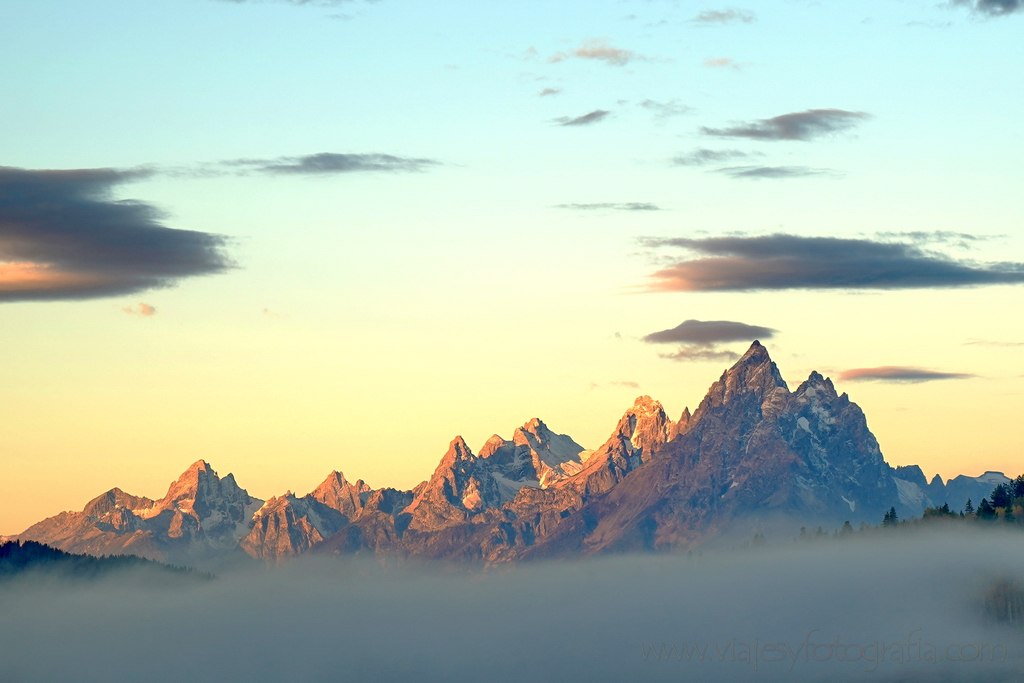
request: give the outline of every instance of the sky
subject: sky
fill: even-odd
[[[672,417],[700,402],[709,385],[758,337],[792,387],[819,370],[861,406],[890,464],[919,464],[929,476],[1023,471],[1017,419],[1024,407],[1024,244],[1020,184],[1024,7],[1016,0],[726,3],[646,0],[516,3],[295,0],[39,0],[0,7],[0,131],[0,345],[5,361],[0,390],[0,533],[13,533],[114,487],[157,498],[188,464],[202,457],[258,497],[310,491],[334,469],[373,485],[408,488],[427,478],[457,433],[474,448],[536,417],[590,449],[600,445],[638,394],[658,398]]]

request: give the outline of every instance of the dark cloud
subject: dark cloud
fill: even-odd
[[[111,190],[117,185],[153,174],[149,171],[121,171],[113,169],[40,170],[0,167],[0,301],[83,299],[127,294],[154,288],[171,286],[184,278],[222,272],[232,265],[223,251],[227,241],[223,236],[197,231],[173,229],[162,224],[159,211],[145,202],[110,199]]]
[[[941,380],[964,379],[975,378],[974,374],[937,371],[923,368],[906,366],[881,366],[877,367],[848,369],[839,373],[839,379],[845,381],[875,381],[899,383],[918,383]]]
[[[705,321],[690,319],[673,328],[651,333],[641,339],[649,343],[677,343],[707,345],[726,342],[750,342],[756,339],[770,339],[777,331],[770,328],[731,321]]]
[[[605,39],[591,39],[586,41],[579,47],[568,53],[561,52],[553,54],[548,61],[552,63],[561,62],[571,58],[575,58],[602,61],[613,66],[622,66],[639,57],[636,53],[630,50],[614,47]]]
[[[565,116],[554,119],[554,122],[561,126],[578,126],[594,124],[603,120],[610,115],[610,111],[598,109],[577,117],[567,117]]]
[[[561,88],[555,88],[547,87],[543,89],[538,93],[538,97],[544,97],[556,95],[562,92]]]
[[[1003,16],[1011,14],[1021,10],[1024,5],[1020,0],[954,0],[956,5],[967,6],[976,12],[992,16]]]
[[[754,154],[735,149],[719,150],[700,148],[687,153],[676,156],[672,160],[673,165],[686,166],[697,166],[756,156],[764,156],[760,154]]]
[[[900,289],[933,287],[937,288],[1024,283],[1024,263],[978,263],[927,252],[916,244],[883,242],[874,240],[773,234],[764,236],[735,236],[695,238],[648,239],[643,241],[648,247],[685,249],[693,254],[692,258],[677,262],[652,274],[652,291],[739,291],[795,289]]]
[[[754,14],[743,10],[729,8],[724,10],[706,10],[698,14],[692,21],[697,23],[712,24],[746,23],[750,23],[754,22],[756,18]]]
[[[854,127],[861,121],[870,117],[867,113],[837,109],[814,109],[801,112],[795,112],[725,128],[716,128],[702,127],[702,132],[706,135],[725,137],[733,137],[772,141],[789,140],[807,140],[844,131]]]
[[[343,173],[372,172],[419,172],[440,163],[431,159],[402,157],[386,154],[353,154],[324,152],[302,156],[292,156],[269,159],[241,159],[224,162],[225,165],[250,171],[278,175],[323,175]]]
[[[642,202],[609,203],[569,203],[556,205],[556,208],[579,210],[606,210],[629,211],[658,211],[662,209],[653,203]]]
[[[742,166],[717,169],[718,172],[736,179],[780,179],[821,176],[836,176],[836,172],[830,169],[823,169],[800,166]]]

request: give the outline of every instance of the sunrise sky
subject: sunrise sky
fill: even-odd
[[[375,486],[411,487],[428,476],[456,433],[476,449],[494,432],[506,436],[535,415],[590,449],[600,445],[639,393],[659,398],[673,417],[698,400],[755,336],[765,344],[793,389],[816,368],[862,406],[890,464],[920,463],[928,476],[1024,471],[1019,417],[1024,409],[1024,211],[1022,207],[1024,11],[1016,0],[714,3],[685,1],[491,2],[146,0],[34,0],[0,7],[0,349],[5,363],[0,388],[0,533],[13,533],[115,486],[151,498],[200,456],[259,497],[310,490],[335,468]]]

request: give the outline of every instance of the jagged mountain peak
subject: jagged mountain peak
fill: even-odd
[[[549,430],[545,424],[540,418],[534,417],[525,423],[521,428],[525,431],[530,432],[535,434],[540,431]]]
[[[99,517],[118,508],[126,508],[130,509],[148,507],[154,503],[151,499],[135,496],[127,493],[119,488],[115,487],[88,502],[83,510],[83,514],[93,517]]]
[[[337,490],[346,486],[351,485],[340,470],[333,470],[318,487],[314,489],[314,493],[321,490]]]
[[[354,516],[362,507],[362,494],[369,494],[373,489],[361,479],[354,482],[349,482],[341,471],[336,470],[331,472],[325,480],[307,496],[323,504],[348,516]]]
[[[831,379],[823,376],[818,371],[812,371],[808,377],[797,389],[794,393],[797,397],[818,398],[822,398],[829,400],[838,398],[838,394]]]
[[[461,435],[457,435],[450,443],[447,451],[442,462],[454,462],[460,460],[474,459],[476,456],[474,455],[464,439]]]
[[[765,409],[773,410],[771,403],[777,403],[781,396],[788,395],[788,387],[776,365],[769,355],[767,349],[758,341],[754,341],[748,351],[712,385],[694,415],[695,421],[699,421],[708,410],[729,404],[739,398],[748,399],[752,397]]]
[[[187,498],[195,498],[206,479],[220,480],[216,472],[203,458],[189,466],[170,486],[167,493],[160,502],[164,504]],[[234,485],[234,480],[232,476],[229,481]]]
[[[497,434],[494,434],[483,444],[479,451],[479,457],[485,459],[490,458],[501,449],[507,446],[510,443]]]

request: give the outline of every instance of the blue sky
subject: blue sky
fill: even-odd
[[[673,415],[694,404],[744,344],[724,338],[654,344],[642,338],[690,320],[734,322],[774,330],[765,342],[793,387],[814,368],[832,376],[863,407],[888,459],[948,475],[1017,466],[1021,443],[1004,428],[1022,406],[1021,212],[1022,11],[1016,2],[690,2],[486,3],[38,0],[0,8],[0,125],[4,135],[0,200],[0,343],[11,363],[0,402],[10,472],[0,487],[28,511],[0,520],[6,534],[114,485],[151,496],[187,463],[203,456],[261,496],[311,488],[333,468],[378,485],[411,486],[428,475],[451,437],[462,432],[473,447],[536,416],[594,448],[640,392],[660,398]],[[73,480],[39,503],[22,493],[46,485],[57,467]],[[789,258],[765,261],[764,250],[786,238]],[[727,252],[700,251],[723,236],[740,240]],[[694,284],[697,267],[723,287]],[[124,251],[135,229],[144,252]],[[119,215],[128,234],[107,227]],[[38,190],[50,205],[25,199]]]

